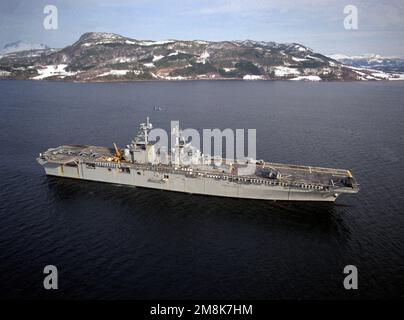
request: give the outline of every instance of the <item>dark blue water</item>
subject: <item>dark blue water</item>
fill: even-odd
[[[137,299],[160,298],[239,298],[249,299],[307,298],[404,298],[404,163],[404,82],[297,83],[293,82],[162,82],[90,84],[16,81],[0,81],[0,169],[0,296],[16,298],[116,298]],[[39,152],[61,144],[126,145],[137,131],[137,125],[149,114],[155,127],[169,128],[169,120],[179,120],[183,128],[257,128],[258,158],[278,162],[350,168],[362,186],[359,194],[341,196],[335,205],[327,204],[272,202],[205,197],[96,183],[48,178],[35,160]],[[59,270],[59,289],[48,293],[42,286],[44,265],[55,264]],[[347,292],[343,286],[343,267],[349,263],[357,266],[359,274],[359,290]],[[153,111],[154,106],[164,106],[163,111]]]

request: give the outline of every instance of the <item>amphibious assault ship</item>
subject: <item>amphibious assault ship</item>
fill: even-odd
[[[146,123],[141,123],[139,131],[131,143],[122,150],[113,144],[114,148],[85,145],[62,145],[39,154],[37,161],[45,168],[46,175],[95,181],[203,195],[253,199],[299,201],[335,201],[337,197],[343,193],[358,193],[359,185],[349,170],[273,163],[250,159],[233,161],[205,155],[185,141],[180,130],[176,131],[175,142],[170,151],[155,150],[155,145],[149,141],[149,135],[152,125],[147,117]],[[182,155],[187,155],[190,160],[186,165],[181,160]]]

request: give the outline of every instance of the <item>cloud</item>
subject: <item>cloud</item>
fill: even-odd
[[[208,1],[198,2],[193,10],[192,10],[187,13],[200,14],[214,14],[249,13],[275,10],[276,11],[287,11],[298,8],[301,11],[308,11],[314,9],[329,7],[330,3],[338,4],[342,2],[335,0],[322,1],[320,0],[295,0],[297,1],[289,0],[278,1],[270,0],[221,0],[217,1]]]
[[[290,16],[299,17],[301,21],[307,21],[307,19],[313,19],[321,21],[341,21],[344,17],[343,10],[345,6],[351,4],[357,6],[359,10],[359,18],[363,20],[366,24],[375,28],[398,27],[404,26],[404,1],[400,0],[390,0],[386,1],[374,0],[347,0],[345,3],[340,0],[284,0],[280,1],[270,0],[223,0],[211,1],[195,1],[192,8],[181,12],[182,14],[203,15],[229,15],[245,17],[246,16],[254,16],[259,19],[265,16],[272,16],[275,14],[286,19]]]

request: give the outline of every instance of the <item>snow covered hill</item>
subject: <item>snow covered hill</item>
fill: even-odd
[[[370,69],[345,64],[337,57],[327,57],[301,44],[268,42],[250,40],[236,41],[212,41],[196,40],[192,41],[176,40],[155,41],[151,40],[138,40],[111,33],[90,32],[84,34],[74,43],[60,50],[48,49],[43,45],[38,49],[31,48],[27,51],[11,52],[0,57],[0,78],[17,79],[91,81],[171,80],[211,79],[272,80],[319,81],[402,79],[400,75],[370,68]],[[24,48],[21,44],[8,48]]]
[[[354,67],[365,68],[370,68],[385,72],[389,72],[404,73],[404,57],[387,56],[383,56],[375,54],[370,54],[349,56],[344,54],[334,54],[327,56],[338,61],[344,64],[349,65]]]
[[[12,43],[6,44],[2,50],[0,50],[0,55],[5,55],[11,53],[23,51],[34,50],[43,50],[48,49],[50,48],[46,45],[42,44],[37,44],[29,43],[21,41],[17,41]]]

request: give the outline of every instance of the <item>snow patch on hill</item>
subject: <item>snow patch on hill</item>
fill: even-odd
[[[164,55],[153,55],[153,57],[152,61],[154,62],[162,59],[163,57],[164,59]]]
[[[312,75],[310,76],[299,76],[291,79],[289,80],[298,81],[319,81],[323,80],[318,76],[314,76]]]
[[[138,44],[142,46],[146,46],[161,45],[172,43],[175,42],[172,40],[165,40],[161,41],[141,41],[136,44]]]
[[[291,75],[300,75],[300,72],[297,70],[293,68],[280,66],[276,66],[274,70],[275,75],[279,77],[283,77]]]
[[[32,79],[37,80],[41,80],[49,77],[56,76],[63,78],[67,76],[72,76],[77,74],[79,72],[74,72],[64,71],[67,66],[67,64],[60,64],[58,65],[49,65],[36,69],[39,74],[39,75],[32,78]]]
[[[113,76],[125,76],[130,70],[117,70],[113,69],[96,76],[99,77],[103,77],[112,75]],[[134,70],[135,74],[138,74]]]
[[[244,77],[243,75],[243,80],[262,80],[263,78],[262,76],[258,75],[245,75]]]
[[[299,58],[292,56],[292,58],[291,56],[292,60],[297,61],[295,62],[307,61],[307,59],[305,58]]]
[[[211,55],[206,51],[204,51],[199,57],[197,60],[198,63],[202,63],[205,64],[207,60],[207,58]]]
[[[6,77],[11,75],[11,72],[6,71],[2,70],[0,70],[0,77]]]

